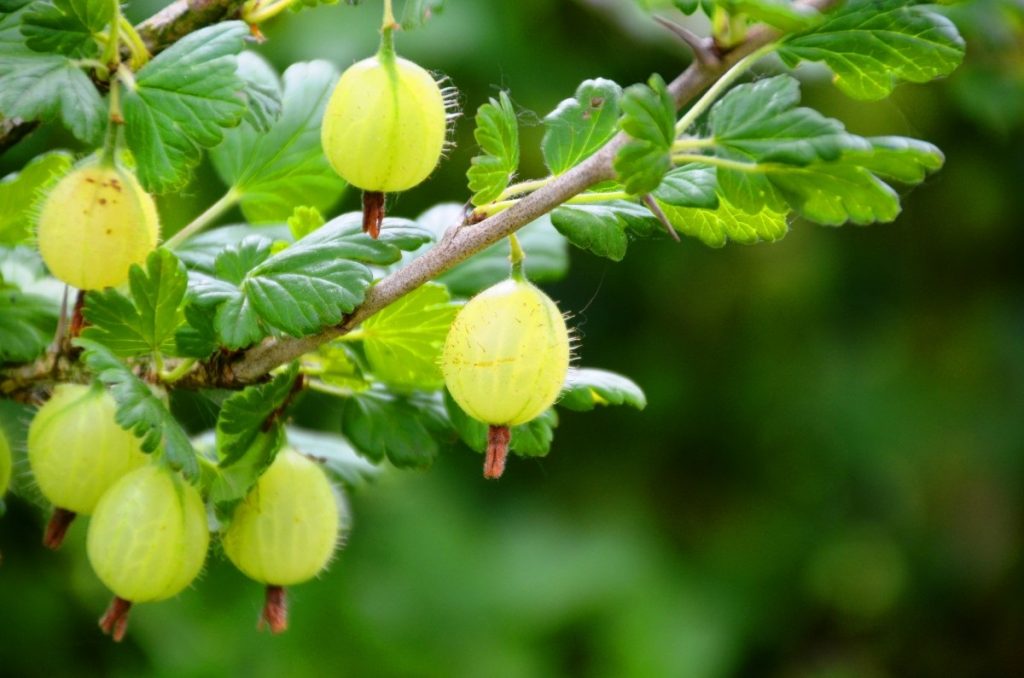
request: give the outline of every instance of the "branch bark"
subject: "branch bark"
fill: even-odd
[[[208,25],[239,17],[244,0],[178,0],[135,27],[147,48],[154,56],[191,32]],[[39,121],[8,120],[0,120],[0,155],[37,128]],[[126,59],[129,55],[125,52],[122,56]]]
[[[617,151],[629,138],[621,132],[584,162],[520,200],[510,208],[475,224],[464,223],[453,226],[435,247],[408,265],[386,277],[369,290],[363,304],[339,324],[303,338],[270,338],[255,346],[233,355],[218,355],[197,365],[190,373],[174,384],[175,388],[220,388],[237,389],[264,379],[270,371],[352,330],[367,318],[451,268],[554,209],[595,184],[615,177],[613,162]],[[778,38],[779,32],[763,26],[751,29],[745,40],[712,62],[696,60],[668,86],[678,109],[688,103],[711,85],[739,60]],[[70,365],[66,375],[61,364],[49,371],[38,367],[40,363],[0,370],[0,396],[18,399],[38,390],[42,379],[48,382],[61,381],[77,376],[77,366]],[[837,4],[839,0],[809,0],[804,6],[825,10]],[[224,3],[224,0],[192,0],[197,3]]]
[[[200,388],[212,386],[238,388],[261,379],[271,370],[293,360],[350,331],[367,318],[446,271],[545,214],[599,182],[615,178],[613,163],[617,151],[629,138],[621,132],[585,161],[548,184],[523,198],[510,208],[475,224],[460,224],[452,227],[434,248],[408,265],[386,277],[369,290],[363,304],[336,326],[329,327],[316,334],[300,338],[268,339],[227,361],[220,360],[199,364],[195,370],[176,384],[181,387]],[[745,56],[777,39],[780,33],[767,27],[757,27],[750,31],[746,40],[713,61],[696,60],[668,86],[679,109],[705,90],[733,65]],[[837,0],[812,0],[805,5],[821,10],[837,4]]]

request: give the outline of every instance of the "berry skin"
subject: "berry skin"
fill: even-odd
[[[89,526],[86,548],[90,562],[99,579],[120,598],[133,602],[151,602],[173,597],[189,585],[202,569],[209,541],[205,508],[197,490],[172,472],[156,464],[147,464],[120,479],[100,500]]]
[[[158,215],[153,199],[142,187],[133,174],[119,167],[93,163],[75,169],[57,183],[44,202],[38,222],[38,246],[44,261],[53,275],[71,286],[85,290],[119,286],[127,281],[130,265],[141,264],[156,246],[159,233]]]
[[[273,633],[280,633],[287,629],[287,611],[284,587],[301,583],[314,577],[327,566],[337,545],[341,520],[338,499],[324,472],[317,463],[290,449],[284,449],[237,508],[222,540],[225,553],[234,565],[251,579],[267,585],[266,600],[260,624],[266,623]]]
[[[328,563],[337,545],[340,522],[338,502],[333,489],[324,472],[317,463],[292,450],[283,449],[237,509],[222,539],[225,553],[234,565],[250,578],[261,583],[279,586],[295,585],[315,577]]]
[[[555,303],[538,288],[526,281],[509,279],[488,288],[469,301],[456,316],[446,340],[442,356],[442,369],[448,390],[462,409],[475,419],[494,426],[515,426],[534,419],[554,403],[563,387],[569,364],[570,340],[565,322]]]
[[[9,443],[2,429],[0,429],[0,514],[3,514],[3,503],[2,498],[8,488],[12,473],[12,459]]]
[[[158,601],[175,596],[189,585],[202,569],[209,542],[206,512],[198,491],[171,471],[157,464],[147,464],[120,479],[102,497],[90,522],[87,537],[87,554],[96,576],[117,596],[101,623],[101,627],[119,640],[123,637],[131,603]]]
[[[28,434],[28,460],[41,494],[57,508],[43,542],[52,548],[58,547],[75,514],[90,515],[104,493],[125,474],[145,463],[147,456],[140,450],[138,438],[115,423],[116,403],[108,391],[97,382],[90,386],[75,384],[61,384],[56,387],[51,398],[39,409],[30,426]]]
[[[352,185],[368,192],[400,192],[418,185],[432,172],[441,157],[447,128],[446,108],[441,90],[430,73],[413,62],[389,54],[367,58],[351,66],[341,77],[326,108],[321,129],[321,139],[325,154],[335,171]]]

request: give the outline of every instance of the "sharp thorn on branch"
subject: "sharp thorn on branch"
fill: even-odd
[[[721,64],[712,41],[702,38],[685,27],[675,22],[654,14],[654,19],[688,46],[692,52],[696,61],[703,67],[716,67]]]

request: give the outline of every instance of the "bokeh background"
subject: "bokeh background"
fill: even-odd
[[[648,392],[648,409],[564,414],[549,458],[513,461],[501,483],[482,482],[479,456],[464,450],[442,456],[430,472],[391,473],[350,497],[356,523],[345,550],[322,579],[294,589],[291,630],[280,638],[254,632],[263,592],[221,560],[213,560],[195,589],[170,602],[138,608],[125,643],[114,645],[94,627],[108,597],[85,563],[81,525],[61,552],[52,555],[38,546],[43,516],[17,499],[0,525],[0,676],[150,675],[169,676],[999,676],[1024,675],[1024,209],[1024,36],[1020,3],[983,0],[947,9],[969,39],[967,64],[946,82],[900,87],[890,100],[869,104],[846,99],[816,69],[803,70],[805,100],[864,134],[907,134],[937,143],[947,154],[946,168],[904,198],[904,213],[895,224],[831,229],[798,222],[780,244],[710,250],[693,240],[634,243],[620,265],[574,251],[570,277],[548,289],[575,318],[582,363],[628,373]],[[482,2],[452,0],[425,30],[399,36],[400,52],[453,78],[468,118],[487,97],[506,87],[521,110],[523,177],[542,176],[540,119],[586,77],[605,76],[627,85],[658,71],[668,80],[686,65],[687,53],[626,0]],[[370,2],[289,13],[264,28],[270,41],[258,50],[281,69],[293,61],[325,57],[342,67],[374,51],[380,7]],[[413,216],[436,202],[466,198],[463,173],[474,150],[469,119],[457,126],[458,148],[428,184],[401,197],[393,212]],[[217,197],[215,176],[205,167],[192,188],[161,200],[165,221],[173,231]],[[0,159],[0,173],[12,171],[39,149],[72,144],[59,131],[44,129]],[[148,16],[163,3],[139,0],[129,7],[133,20]]]

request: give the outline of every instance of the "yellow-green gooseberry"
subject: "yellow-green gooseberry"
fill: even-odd
[[[276,634],[288,628],[284,587],[298,584],[313,578],[327,566],[338,544],[342,518],[338,497],[320,465],[295,451],[285,447],[234,512],[229,525],[222,535],[223,550],[233,564],[249,578],[266,585],[266,603],[261,620]]]
[[[156,246],[159,234],[158,214],[153,199],[142,187],[132,173],[115,165],[96,161],[79,166],[61,179],[48,194],[42,206],[38,222],[38,246],[44,261],[55,278],[84,291],[118,286],[126,282],[131,264],[141,264]]]
[[[570,336],[563,317],[555,303],[540,289],[523,279],[511,278],[484,290],[468,302],[458,313],[447,336],[442,355],[442,368],[446,386],[456,402],[468,415],[490,426],[485,477],[498,478],[503,471],[509,436],[508,428],[531,421],[554,403],[563,387],[570,361]]]
[[[90,522],[87,537],[87,552],[90,563],[97,576],[116,596],[100,623],[105,632],[112,633],[115,640],[120,640],[125,632],[131,603],[152,602],[173,597],[183,590],[197,577],[203,566],[209,541],[206,512],[198,491],[176,473],[158,463],[149,463],[124,476],[103,495]]]
[[[322,145],[327,158],[337,173],[352,185],[366,191],[382,193],[404,191],[421,183],[434,169],[442,155],[447,127],[447,113],[442,91],[430,73],[415,63],[392,54],[379,54],[358,62],[345,71],[336,86],[326,108],[321,129]]]
[[[90,515],[102,496],[113,484],[129,472],[145,463],[147,456],[140,450],[140,440],[115,422],[116,403],[108,391],[97,381],[90,386],[77,384],[61,384],[56,387],[51,397],[38,411],[30,424],[27,443],[28,459],[33,476],[42,495],[55,506],[55,510],[44,537],[44,543],[51,548],[59,547],[66,531],[76,514]]]
[[[10,445],[4,431],[0,427],[0,500],[8,489],[12,473],[12,459]]]

